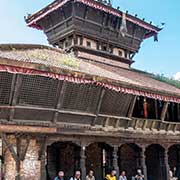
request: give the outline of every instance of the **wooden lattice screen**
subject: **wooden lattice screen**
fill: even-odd
[[[22,80],[22,84],[20,89],[19,98],[19,104],[35,105],[49,107],[55,107],[57,96],[57,94],[58,80],[51,79],[46,77],[36,76],[29,76],[23,75]]]
[[[4,72],[0,72],[0,104],[2,105],[11,103],[9,102],[10,100],[11,87],[13,75],[9,73]]]
[[[126,94],[121,93],[112,91],[110,90],[106,90],[105,94],[103,99],[101,108],[100,113],[109,115],[122,116],[126,116],[131,102],[133,97],[132,95]]]

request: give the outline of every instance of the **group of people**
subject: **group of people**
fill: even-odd
[[[104,179],[105,180],[117,180],[116,174],[116,170],[112,170],[109,174],[108,173]],[[141,170],[139,169],[138,168],[137,173],[135,176],[133,176],[131,180],[144,180],[144,175],[143,175]],[[81,180],[81,173],[80,171],[76,171],[73,177],[70,178],[70,180]],[[91,170],[90,170],[86,177],[86,180],[95,180],[94,172]],[[53,179],[56,180],[65,180],[64,177],[64,173],[63,171],[59,171],[58,176]],[[126,173],[125,171],[122,171],[120,175],[118,180],[127,180]]]

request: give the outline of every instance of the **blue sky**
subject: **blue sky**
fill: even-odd
[[[167,76],[172,76],[178,72],[180,72],[180,21],[179,23],[180,15],[180,0],[148,0],[113,0],[114,7],[119,6],[121,10],[128,10],[130,14],[138,14],[138,17],[145,18],[148,22],[151,21],[155,24],[159,25],[163,22],[167,24],[161,33],[160,31],[159,38],[159,42],[154,42],[152,38],[147,40],[143,42],[142,47],[139,52],[135,57],[135,63],[133,67],[143,70],[155,73],[164,74]],[[47,44],[46,38],[42,31],[40,31],[27,27],[24,21],[24,17],[27,13],[31,13],[35,12],[51,2],[53,0],[0,0],[0,16],[1,20],[0,33],[0,43],[34,43]]]

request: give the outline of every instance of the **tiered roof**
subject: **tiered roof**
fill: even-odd
[[[122,17],[123,16],[123,12],[112,7],[108,6],[96,1],[92,0],[57,0],[52,3],[38,12],[32,15],[27,18],[27,22],[28,26],[33,27],[39,29],[43,29],[37,22],[43,18],[64,5],[70,1],[79,2],[91,7],[105,12],[116,16],[118,17]],[[147,38],[156,35],[161,29],[155,26],[129,14],[126,14],[126,20],[138,25],[146,29],[147,31],[145,38]]]

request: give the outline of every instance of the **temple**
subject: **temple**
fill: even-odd
[[[0,130],[1,134],[0,153],[1,176],[6,180],[52,180],[59,170],[63,170],[67,179],[71,177],[75,170],[80,170],[82,175],[80,179],[85,180],[86,175],[89,170],[94,170],[96,179],[103,180],[105,175],[112,169],[117,170],[117,177],[121,171],[125,170],[129,179],[136,174],[136,169],[142,169],[146,180],[169,180],[169,170],[172,170],[180,179],[180,89],[172,85],[159,81],[151,74],[136,70],[131,67],[134,62],[133,57],[140,50],[141,42],[147,38],[156,37],[161,29],[134,16],[113,8],[110,2],[90,0],[57,0],[38,12],[26,17],[26,22],[29,27],[35,28],[44,32],[51,46],[28,44],[0,44]]]

